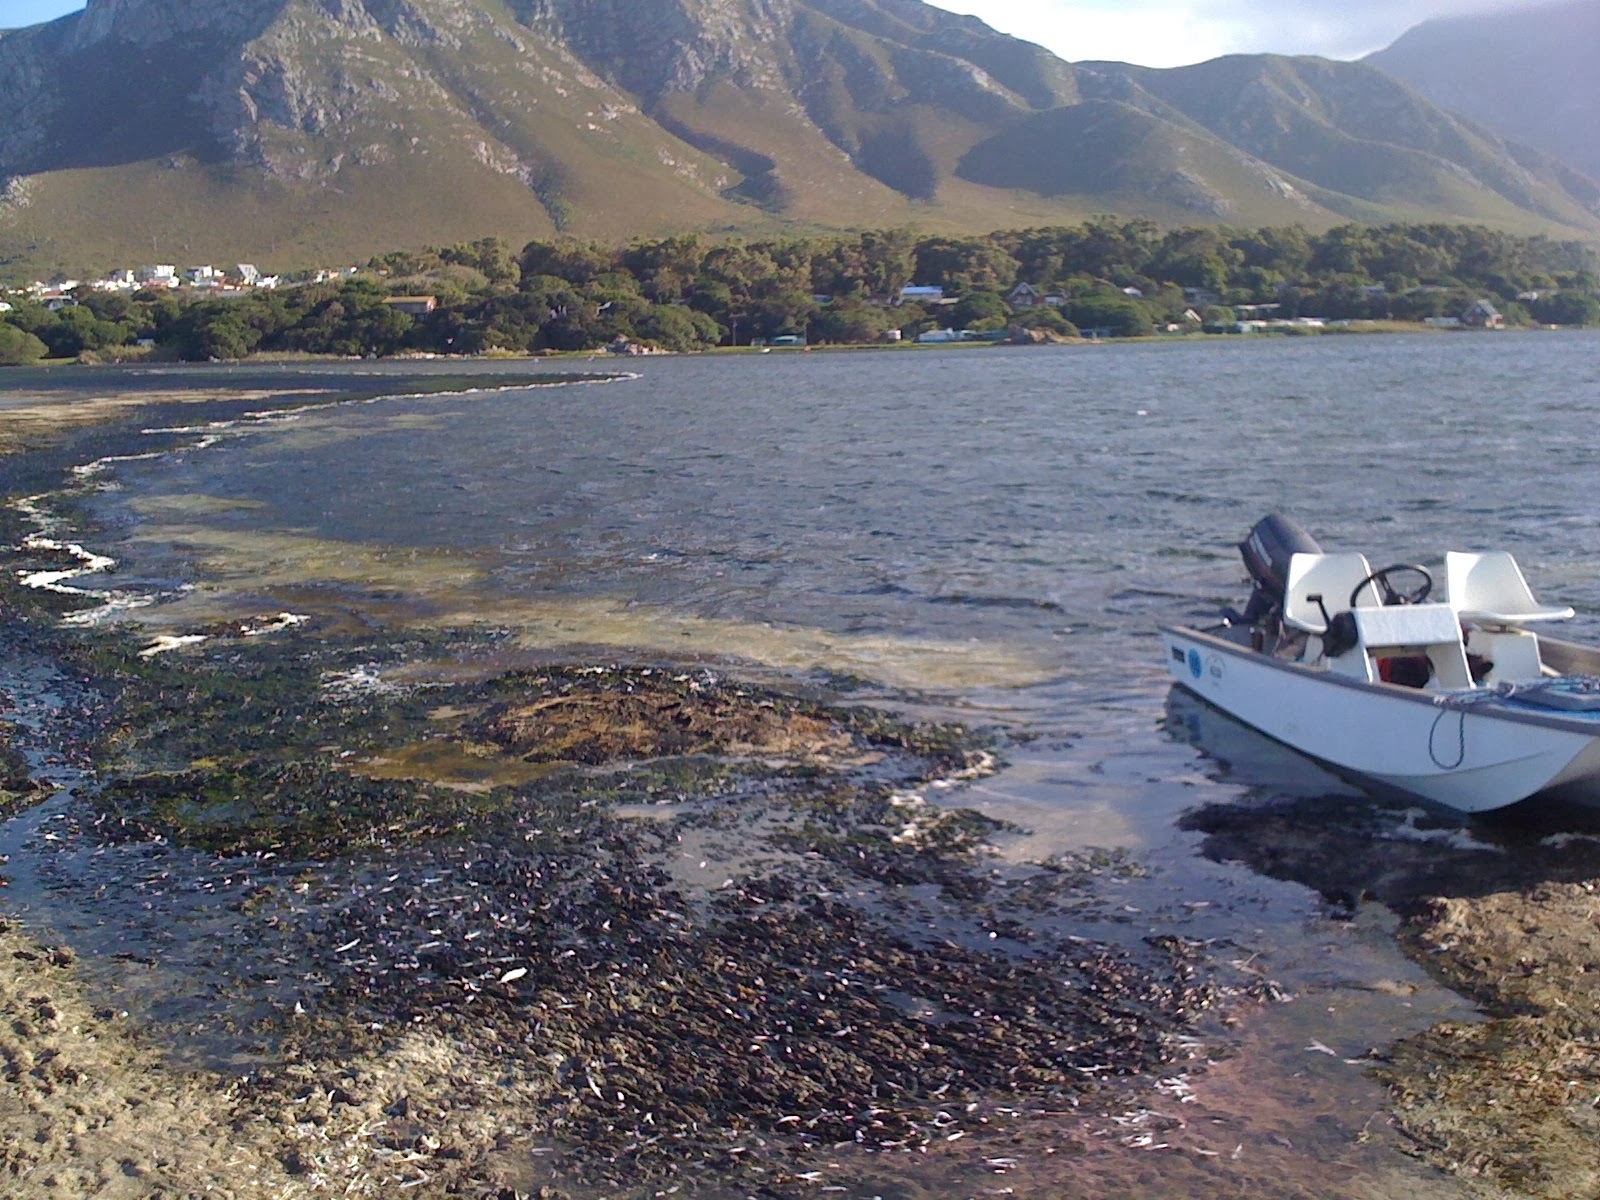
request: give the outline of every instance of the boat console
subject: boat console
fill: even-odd
[[[1420,565],[1400,564],[1374,571],[1363,553],[1324,553],[1313,538],[1289,518],[1274,514],[1259,521],[1239,548],[1255,585],[1246,613],[1227,616],[1251,628],[1253,646],[1306,665],[1368,682],[1392,682],[1438,690],[1537,682],[1550,674],[1541,657],[1538,637],[1522,625],[1571,618],[1572,608],[1539,604],[1510,553],[1446,553],[1447,601],[1429,602],[1434,576]],[[1412,590],[1400,591],[1393,581],[1404,576]]]

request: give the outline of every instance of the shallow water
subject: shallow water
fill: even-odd
[[[1193,1080],[1184,1134],[1203,1158],[1257,1141],[1279,1173],[1311,1191],[1331,1146],[1345,1147],[1339,1195],[1441,1187],[1384,1142],[1351,1141],[1381,1122],[1382,1095],[1349,1058],[1467,1008],[1398,954],[1382,907],[1296,870],[1247,836],[1221,839],[1208,815],[1260,809],[1302,814],[1338,854],[1403,841],[1432,869],[1471,853],[1516,853],[1517,835],[1375,801],[1169,690],[1154,630],[1161,622],[1207,616],[1245,596],[1235,542],[1267,511],[1290,513],[1330,548],[1360,548],[1375,562],[1441,562],[1444,549],[1511,548],[1542,599],[1578,608],[1573,638],[1593,639],[1600,610],[1600,517],[1594,506],[1593,404],[1600,398],[1600,335],[1534,335],[1230,340],[1090,348],[639,359],[636,378],[604,385],[392,400],[320,410],[222,431],[210,445],[108,466],[91,501],[100,552],[120,563],[100,583],[156,604],[132,611],[155,630],[176,635],[219,614],[364,612],[382,620],[478,624],[514,631],[523,652],[570,645],[665,656],[739,659],[786,671],[828,670],[916,693],[927,711],[1026,736],[1003,771],[953,796],[1018,826],[997,848],[1016,862],[1088,847],[1130,848],[1148,873],[1107,883],[1110,920],[1094,936],[1137,940],[1156,930],[1215,942],[1218,956],[1245,959],[1295,999],[1251,1015],[1246,1033],[1214,1032],[1235,1062]],[[1171,1175],[1167,1194],[1230,1194],[1241,1174]],[[972,1165],[941,1160],[896,1188],[935,1194]],[[240,387],[294,386],[294,368],[217,372]],[[1151,1169],[1117,1160],[1095,1178],[1114,1194]],[[1018,1189],[1062,1186],[1041,1152]],[[840,1167],[851,1194],[871,1195],[867,1166]],[[1164,1194],[1160,1170],[1143,1194]]]

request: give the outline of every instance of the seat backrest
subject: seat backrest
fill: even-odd
[[[1519,683],[1540,681],[1544,675],[1538,639],[1532,632],[1510,629],[1474,629],[1469,637],[1472,653],[1490,664],[1490,669],[1483,677],[1483,682],[1490,686],[1505,682]]]
[[[1325,607],[1328,618],[1351,608],[1351,594],[1372,572],[1364,555],[1356,552],[1329,554],[1296,553],[1291,558],[1287,575],[1283,611],[1284,622],[1294,628],[1318,635],[1326,633]],[[1357,607],[1377,607],[1376,589],[1366,588],[1357,598]],[[1315,595],[1322,595],[1322,607],[1308,598]]]
[[[1574,614],[1569,607],[1543,605],[1535,599],[1512,555],[1504,551],[1477,553],[1451,551],[1446,553],[1446,574],[1449,604],[1462,618],[1495,624],[1514,625],[1535,621],[1568,619]]]

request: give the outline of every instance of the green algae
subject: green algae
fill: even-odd
[[[748,789],[827,807],[834,778],[892,769],[898,779],[931,778],[968,761],[972,735],[956,727],[919,729],[863,707],[832,705],[696,670],[580,664],[452,682],[393,684],[384,679],[384,666],[483,653],[486,640],[438,636],[356,644],[341,638],[302,638],[291,653],[267,640],[221,639],[152,658],[138,656],[114,638],[90,639],[76,653],[77,666],[114,685],[117,696],[96,751],[105,783],[96,802],[129,837],[156,837],[222,854],[272,853],[314,858],[471,834],[497,813],[536,810],[557,821],[569,818],[576,804],[701,803]],[[875,806],[887,815],[887,789],[874,783]],[[856,806],[852,820],[875,819]]]

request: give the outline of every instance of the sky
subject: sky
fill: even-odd
[[[1230,53],[1312,54],[1350,60],[1387,45],[1410,27],[1432,17],[1535,8],[1551,0],[937,0],[939,7],[978,16],[998,30],[1045,46],[1068,61],[1111,60],[1161,67],[1188,64]],[[46,21],[83,7],[83,0],[0,0],[0,29]]]

